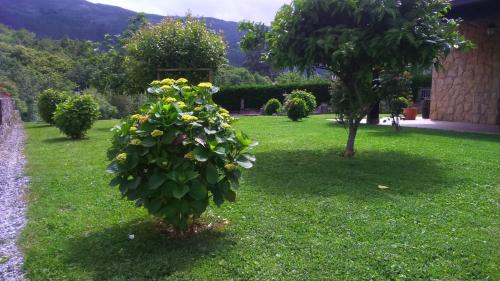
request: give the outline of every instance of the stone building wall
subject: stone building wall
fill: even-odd
[[[443,63],[444,69],[439,71],[433,70],[431,109],[431,119],[435,120],[456,121],[484,124],[500,124],[500,17],[462,22],[461,30],[467,38],[476,44],[476,48],[468,51],[453,51]],[[487,36],[487,26],[492,23],[496,23],[496,32],[492,35]]]

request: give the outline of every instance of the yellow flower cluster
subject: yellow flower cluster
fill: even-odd
[[[203,107],[202,106],[198,106],[194,108],[194,110],[195,112],[199,112],[203,110]]]
[[[173,103],[177,101],[177,99],[173,97],[167,97],[163,99],[164,102],[169,103]]]
[[[181,116],[182,121],[186,123],[191,123],[197,121],[198,119],[197,117],[190,115],[186,115],[188,114]]]
[[[122,162],[126,161],[127,157],[127,154],[125,153],[122,153],[118,154],[115,158],[118,162]]]
[[[176,80],[176,83],[179,84],[184,84],[188,83],[188,80],[185,78],[180,78]]]
[[[189,152],[185,154],[184,157],[185,159],[194,160],[194,157],[193,152]]]
[[[237,169],[239,167],[235,164],[233,163],[229,163],[225,165],[224,168],[228,171],[233,171]]]
[[[131,116],[131,119],[136,120],[140,120],[138,119],[142,116],[139,114],[135,114]]]
[[[184,91],[190,91],[192,88],[189,86],[183,86],[181,89]]]
[[[177,106],[182,109],[187,107],[185,103],[181,101],[179,101],[178,103],[177,101]]]
[[[161,90],[166,91],[173,89],[172,88],[172,87],[168,85],[164,85],[160,87]]]
[[[131,128],[130,126],[129,132],[133,134],[136,133],[137,129],[137,127],[133,126]]]
[[[231,128],[231,125],[227,123],[222,123],[221,126],[223,128],[228,129],[226,128]]]
[[[161,80],[161,84],[164,85],[168,85],[170,86],[176,83],[176,80],[170,78],[166,78],[166,79]]]
[[[163,131],[156,129],[152,131],[151,134],[152,137],[159,137],[163,135],[164,133]]]
[[[133,145],[140,145],[142,143],[140,139],[133,139],[129,142]]]
[[[209,89],[213,87],[212,83],[208,82],[203,82],[201,83],[200,84],[199,82],[198,87],[203,88]]]
[[[161,86],[162,84],[160,80],[155,80],[153,81],[152,81],[150,85],[153,86]]]
[[[138,122],[141,124],[145,123],[147,120],[148,122],[149,116],[150,115],[142,115],[138,118]]]

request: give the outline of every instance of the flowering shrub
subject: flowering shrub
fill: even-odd
[[[38,94],[37,101],[38,113],[42,120],[52,125],[54,124],[53,116],[56,109],[57,105],[65,101],[69,97],[69,93],[52,89],[48,89]]]
[[[109,185],[118,186],[123,196],[130,200],[136,201],[136,206],[144,206],[150,213],[163,219],[180,229],[184,230],[207,209],[210,197],[218,207],[225,201],[235,201],[238,186],[242,168],[251,168],[255,160],[254,156],[244,151],[256,144],[243,133],[232,128],[233,119],[226,110],[213,103],[212,96],[218,89],[210,83],[201,83],[196,86],[189,86],[187,80],[182,78],[177,80],[167,79],[152,82],[148,92],[156,96],[155,100],[143,106],[140,112],[131,116],[113,129],[114,133],[113,144],[108,153],[111,162],[107,169],[116,176]]]
[[[57,105],[57,108],[54,114],[54,119],[55,125],[62,132],[73,139],[81,139],[92,126],[99,116],[99,109],[98,105],[90,95],[83,95],[81,96],[73,96],[64,102]]]
[[[317,106],[317,104],[315,96],[311,93],[305,90],[294,90],[290,93],[286,97],[285,103],[292,99],[297,98],[304,100],[306,104],[306,115],[304,116],[307,116],[315,110]]]
[[[278,99],[273,98],[268,100],[264,107],[264,111],[266,115],[272,115],[276,113],[281,109],[282,105]]]
[[[305,101],[299,98],[293,98],[286,102],[286,109],[288,118],[292,120],[293,121],[298,121],[303,118],[307,115],[306,110],[307,106]]]

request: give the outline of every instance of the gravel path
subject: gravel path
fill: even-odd
[[[22,254],[16,246],[17,239],[26,222],[25,214],[26,204],[24,197],[28,180],[24,175],[23,171],[25,160],[22,152],[25,139],[23,128],[20,125],[13,128],[10,134],[4,140],[0,140],[0,281],[25,280],[22,271],[23,259]]]

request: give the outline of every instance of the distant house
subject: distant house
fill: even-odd
[[[464,20],[460,28],[467,39],[472,41],[476,45],[475,49],[467,51],[453,51],[444,62],[444,70],[433,71],[431,107],[431,119],[435,120],[456,121],[483,124],[500,124],[500,0],[453,0],[449,17],[454,18],[460,17]]]

